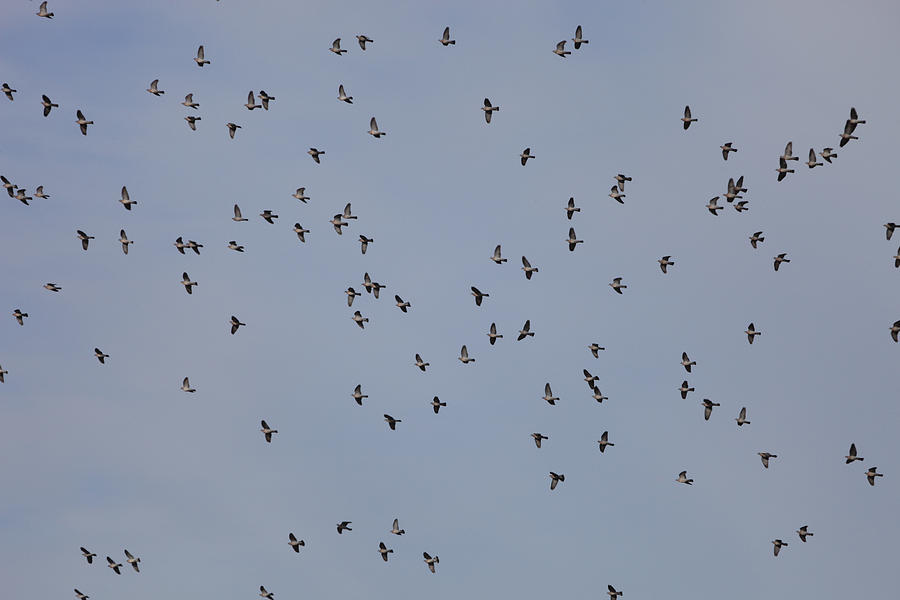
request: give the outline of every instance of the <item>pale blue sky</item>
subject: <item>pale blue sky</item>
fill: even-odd
[[[619,3],[568,2],[330,3],[199,1],[173,3],[51,2],[52,22],[35,16],[38,3],[14,0],[0,9],[0,79],[19,91],[13,103],[0,96],[0,173],[30,192],[40,184],[52,198],[27,205],[0,197],[0,310],[30,313],[24,327],[0,317],[0,365],[9,372],[0,391],[0,581],[8,597],[68,598],[75,586],[96,600],[186,597],[254,598],[262,584],[280,600],[303,596],[448,599],[468,595],[597,597],[610,583],[631,597],[890,597],[898,587],[897,367],[900,351],[887,332],[899,315],[900,273],[891,259],[900,241],[885,242],[883,223],[900,219],[892,188],[894,142],[900,134],[895,73],[897,6],[888,2]],[[775,180],[779,156],[790,139],[798,156],[837,144],[851,105],[868,121],[832,164]],[[751,211],[710,216],[703,205],[743,174]],[[348,310],[343,289],[360,286],[365,271],[387,286],[378,301],[365,294]],[[550,51],[580,23],[591,43],[562,61]],[[123,559],[123,547],[143,558],[141,574],[108,572],[105,555]],[[349,201],[359,218],[339,238],[327,221]],[[698,391],[681,400],[682,350],[699,362],[688,380]],[[268,112],[242,108],[250,88],[276,96]],[[624,206],[606,197],[618,172],[630,174]],[[581,378],[584,367],[596,374],[607,401],[597,405]],[[171,246],[178,235],[205,244],[201,255],[181,255]],[[196,133],[183,122],[188,91],[200,105]],[[479,109],[485,95],[502,109],[487,126]],[[79,107],[95,124],[84,138],[73,121]],[[853,440],[866,461],[847,466],[842,458]],[[563,241],[571,225],[585,242],[571,254]],[[116,202],[123,184],[138,203],[129,213]],[[685,133],[679,119],[686,103],[700,120]],[[887,474],[871,489],[862,473],[873,464]],[[526,282],[519,265],[523,254],[541,271]],[[260,418],[279,430],[270,446],[258,431]],[[387,135],[378,141],[365,134],[373,114]],[[435,576],[422,563],[423,550],[442,558]],[[290,530],[307,542],[298,557],[286,543]],[[763,334],[751,347],[742,332],[752,320]],[[606,429],[616,446],[601,455],[595,442]],[[493,320],[505,337],[492,348],[485,334]],[[360,409],[349,395],[358,382],[370,397]],[[183,270],[200,284],[189,297],[179,283]],[[571,195],[583,211],[567,222],[563,206]],[[561,401],[553,408],[540,399],[547,381]],[[491,295],[479,309],[468,292],[472,284]],[[446,49],[436,42],[447,24],[458,45]],[[116,240],[123,226],[134,243],[126,257]],[[297,220],[312,231],[301,245],[290,228]],[[756,453],[764,449],[780,456],[764,471]],[[488,260],[498,242],[509,262],[498,267]],[[211,64],[199,70],[192,59],[201,43]],[[371,320],[361,332],[349,318],[356,308]],[[728,140],[740,149],[724,163],[718,147]],[[82,544],[101,556],[91,567],[78,554]],[[233,337],[227,330],[232,313],[248,324]],[[792,261],[775,274],[771,258],[783,251]],[[733,419],[745,405],[752,424],[739,430]],[[338,35],[349,53],[339,58],[327,50]],[[377,554],[379,540],[396,550],[386,565]],[[463,343],[477,362],[464,367],[456,358]],[[393,307],[395,292],[413,304],[408,315]],[[746,237],[759,229],[767,239],[754,252]],[[815,536],[803,545],[793,530],[808,524]],[[523,169],[517,155],[528,145],[537,157]],[[722,403],[705,423],[701,399]],[[664,254],[677,264],[664,276],[655,261]],[[618,275],[628,287],[620,297],[606,285]],[[312,199],[304,206],[289,195],[302,185]],[[231,222],[232,204],[239,203],[249,223]],[[43,118],[41,93],[61,106]],[[97,236],[83,253],[75,229]],[[327,151],[319,166],[305,152],[311,145]],[[692,488],[674,483],[683,468],[696,480]],[[436,416],[428,405],[434,394],[449,404]],[[355,43],[358,32],[376,40],[365,53]],[[387,533],[395,516],[408,533],[400,538]],[[412,365],[417,352],[432,365],[424,375]],[[256,216],[265,208],[281,215],[273,226]],[[536,337],[514,341],[526,318]],[[597,361],[586,348],[594,340],[607,348]],[[103,366],[92,355],[96,345],[112,356]],[[551,494],[550,470],[567,475]],[[775,559],[770,539],[791,544]],[[357,235],[376,239],[363,257]],[[335,533],[340,520],[353,520],[353,532]],[[157,77],[164,97],[143,91]],[[243,255],[226,249],[232,238],[247,248]],[[342,82],[355,104],[336,100]],[[538,451],[528,434],[550,435]],[[64,287],[58,295],[41,288],[48,280]],[[382,413],[404,421],[390,432]],[[230,141],[225,122],[244,126]],[[187,374],[197,393],[178,390]]]

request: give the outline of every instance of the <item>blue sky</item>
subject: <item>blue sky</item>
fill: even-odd
[[[199,1],[176,3],[51,2],[53,21],[36,18],[37,2],[14,1],[4,8],[0,32],[0,79],[19,91],[12,103],[0,96],[0,173],[30,192],[42,184],[50,200],[0,201],[1,308],[30,313],[24,327],[0,318],[0,363],[9,373],[0,388],[0,580],[9,596],[66,597],[75,586],[94,600],[194,595],[252,599],[262,584],[280,599],[304,595],[455,598],[465,594],[597,596],[610,584],[634,597],[847,596],[887,597],[898,585],[897,573],[896,378],[900,347],[890,340],[900,285],[882,223],[900,220],[890,184],[900,120],[894,105],[897,7],[888,2],[638,3],[330,3]],[[836,147],[851,105],[868,121],[833,163],[776,180],[777,159],[790,139],[802,161],[810,148]],[[750,210],[710,216],[703,205],[743,174]],[[365,272],[387,286],[379,300],[364,294],[348,310],[343,289],[360,286]],[[590,44],[563,60],[550,51],[580,23]],[[123,547],[142,558],[142,573],[110,574],[103,557],[123,558]],[[327,221],[349,201],[357,217],[339,238]],[[242,108],[250,88],[276,96],[268,112]],[[180,102],[189,91],[200,104],[196,133],[187,128]],[[622,206],[606,196],[619,172],[632,176]],[[201,255],[179,255],[172,245],[178,235],[205,244]],[[597,405],[582,379],[586,367],[609,400]],[[487,126],[479,109],[485,96],[502,108]],[[84,138],[74,123],[76,108],[96,122]],[[700,120],[685,133],[679,119],[686,103]],[[124,184],[138,204],[128,213],[116,202]],[[564,241],[571,225],[585,242],[570,254]],[[541,270],[529,282],[519,268],[522,254]],[[872,489],[862,473],[873,464],[886,474]],[[260,418],[279,430],[270,446],[258,431]],[[378,141],[365,134],[372,115],[388,135]],[[422,563],[423,550],[442,558],[435,576]],[[864,463],[843,464],[850,443],[856,442]],[[742,332],[751,320],[763,333],[751,347]],[[561,400],[554,408],[540,400],[547,381]],[[187,297],[179,283],[184,270],[200,285]],[[116,240],[121,227],[135,243],[126,257]],[[200,69],[191,60],[202,43],[212,64]],[[472,284],[491,295],[479,309],[468,292]],[[286,543],[290,531],[307,542],[298,557]],[[436,42],[447,24],[458,44],[446,49]],[[514,335],[528,318],[536,335],[518,343]],[[679,365],[682,350],[699,362],[690,376]],[[571,195],[582,209],[569,223],[563,208]],[[685,376],[697,390],[683,401],[676,390]],[[370,396],[361,409],[350,397],[356,383]],[[485,336],[492,321],[505,337],[492,347]],[[302,245],[290,229],[296,221],[312,231]],[[614,446],[601,455],[595,443],[607,429]],[[77,548],[100,553],[101,564],[86,565]],[[783,251],[793,261],[774,273],[771,258]],[[339,35],[349,52],[339,58],[327,50]],[[386,565],[377,554],[379,540],[396,550]],[[488,259],[498,243],[509,262],[499,267]],[[363,332],[349,319],[357,308],[370,320]],[[728,140],[740,150],[724,162],[718,147]],[[395,292],[413,304],[407,315],[392,305]],[[663,276],[655,260],[665,254],[677,263]],[[804,545],[793,532],[803,524],[816,534]],[[620,297],[606,285],[618,275],[628,287]],[[744,405],[752,424],[739,429],[733,420]],[[61,107],[41,116],[42,92]],[[354,41],[358,32],[376,40],[364,53]],[[760,229],[767,239],[754,251],[746,238]],[[673,481],[683,468],[696,480],[691,488]],[[355,98],[352,106],[336,100],[339,83]],[[449,405],[435,416],[428,404],[436,394]],[[527,145],[537,157],[522,168],[517,157]],[[319,166],[305,153],[310,145],[326,151]],[[281,215],[273,226],[256,216],[266,208]],[[416,352],[432,365],[425,374],[412,366]],[[721,403],[704,422],[702,398]],[[82,252],[76,228],[97,238]],[[359,253],[359,234],[375,238],[366,255]],[[155,78],[166,95],[157,98],[144,91]],[[352,520],[354,531],[337,536],[335,523]],[[95,345],[111,355],[105,366],[92,357]],[[756,452],[779,454],[765,471]],[[538,451],[529,435],[537,431],[550,437]],[[608,348],[595,360],[586,347],[593,341]],[[302,185],[311,199],[306,205],[290,197]],[[567,475],[551,494],[550,470]],[[770,539],[791,544],[775,559]],[[232,313],[248,325],[229,335]],[[236,202],[250,222],[230,221]],[[463,343],[476,363],[455,360]],[[408,534],[388,534],[394,516]],[[382,413],[404,421],[390,432]],[[41,288],[48,280],[63,286],[58,295]],[[243,255],[227,249],[229,239],[246,246]],[[225,122],[243,126],[230,141]],[[185,375],[198,392],[179,391]]]

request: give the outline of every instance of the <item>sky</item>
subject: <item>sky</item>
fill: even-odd
[[[37,18],[38,2],[14,0],[0,9],[0,80],[18,90],[12,103],[0,96],[0,173],[31,193],[41,184],[50,199],[0,200],[0,366],[9,371],[0,390],[0,580],[8,597],[74,598],[74,587],[96,599],[184,597],[254,598],[262,584],[280,600],[304,595],[454,598],[471,595],[598,597],[611,584],[630,597],[890,597],[898,587],[897,367],[900,353],[888,330],[900,316],[900,275],[882,224],[900,218],[889,182],[900,121],[895,105],[898,7],[891,2],[627,2],[342,2],[50,2],[53,20]],[[704,204],[743,174],[750,211],[709,214]],[[551,51],[580,24],[589,43],[562,60]],[[386,286],[378,300],[365,293],[348,309],[344,289],[361,291],[364,272]],[[867,122],[844,149],[837,144],[852,105]],[[123,562],[125,548],[142,559],[140,574],[105,569],[106,555]],[[775,170],[786,143],[793,140],[796,173],[777,183]],[[833,164],[807,169],[806,154],[829,145],[839,153]],[[328,221],[349,202],[357,218],[338,236]],[[243,108],[250,89],[275,96],[268,111]],[[623,205],[607,197],[616,173],[629,174]],[[200,255],[175,251],[177,236],[204,244]],[[588,368],[607,400],[598,405],[582,378]],[[501,108],[487,125],[480,109],[485,96]],[[77,108],[95,123],[83,137],[74,121]],[[699,120],[685,132],[679,119],[686,103]],[[129,213],[117,202],[123,184],[137,203]],[[585,242],[569,253],[565,241],[570,225]],[[258,429],[261,418],[279,432],[268,445]],[[865,461],[846,465],[843,459],[852,441]],[[870,488],[863,473],[872,465],[886,475]],[[126,257],[116,239],[122,227],[134,242]],[[520,269],[522,255],[540,270],[528,281]],[[179,283],[185,270],[198,285],[189,297]],[[433,576],[423,562],[422,551],[441,557]],[[201,43],[211,64],[199,69],[192,59]],[[287,544],[289,531],[306,541],[298,556]],[[563,210],[570,196],[582,210],[569,222]],[[740,150],[723,162],[719,146],[729,140]],[[547,381],[560,401],[552,407],[541,399]],[[356,309],[371,320],[362,331],[349,319]],[[751,321],[762,333],[751,346],[743,332]],[[688,375],[679,363],[684,350],[698,363]],[[61,106],[43,118],[41,93]],[[350,396],[357,383],[369,397],[360,408]],[[486,334],[492,321],[504,337],[491,347]],[[605,430],[615,445],[601,454],[596,443]],[[682,401],[677,389],[685,378],[697,390]],[[446,48],[437,42],[446,25],[457,44]],[[296,221],[310,230],[304,245],[291,230]],[[456,359],[463,343],[476,361],[465,366]],[[380,541],[395,550],[386,565],[377,554]],[[548,472],[564,473],[567,479],[551,492]],[[754,251],[747,236],[762,229],[766,240]],[[704,422],[702,398],[721,403]],[[794,531],[804,524],[816,535],[803,544]],[[773,257],[784,251],[792,261],[773,272]],[[664,275],[655,261],[665,254],[676,263]],[[374,40],[363,53],[353,37],[362,32]],[[337,101],[339,83],[355,98],[352,105]],[[394,293],[413,305],[406,315],[394,306]],[[733,421],[743,406],[752,424],[739,428]],[[271,226],[256,215],[267,208],[280,216]],[[536,336],[515,341],[526,318]],[[424,374],[413,365],[416,352],[432,364]],[[317,166],[305,152],[312,146],[326,151]],[[537,157],[522,168],[518,156],[526,146]],[[187,92],[201,105],[196,112],[180,105]],[[367,136],[372,115],[387,136]],[[620,296],[607,286],[616,276],[628,286]],[[429,405],[434,395],[448,404],[436,416]],[[11,314],[16,307],[30,315],[20,328]],[[82,251],[76,229],[96,237]],[[472,285],[491,295],[475,307]],[[778,454],[764,470],[756,452]],[[248,325],[230,335],[231,314]],[[354,530],[338,536],[334,526],[345,519]],[[507,264],[488,260],[499,243]],[[596,360],[587,349],[593,341],[606,348]],[[231,221],[235,202],[249,222]],[[776,559],[771,540],[790,543]],[[347,55],[327,51],[338,36]],[[358,235],[375,239],[362,256]],[[89,566],[78,546],[100,555]],[[144,91],[158,77],[161,98]],[[403,420],[391,432],[382,414]],[[407,534],[389,534],[395,516]],[[303,185],[308,205],[290,197]],[[550,436],[537,450],[530,433]],[[232,141],[224,123],[242,125]],[[693,486],[674,482],[685,469]],[[193,132],[182,118],[201,116]],[[186,375],[197,393],[179,389]],[[93,347],[111,355],[101,366]]]

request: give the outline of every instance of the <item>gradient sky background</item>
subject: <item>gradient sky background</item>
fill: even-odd
[[[0,310],[29,312],[24,328],[0,318],[0,364],[10,372],[0,388],[0,579],[8,598],[70,598],[74,586],[97,600],[181,597],[254,598],[262,584],[277,597],[599,597],[610,583],[633,598],[893,597],[898,586],[898,347],[887,331],[900,316],[900,278],[881,224],[899,220],[893,148],[898,138],[896,2],[841,2],[446,2],[51,2],[52,22],[35,16],[38,3],[15,0],[0,8],[0,79],[19,91],[13,103],[0,96],[0,172],[30,192],[40,184],[52,198],[27,205],[0,197]],[[868,121],[832,164],[776,180],[775,167],[788,140],[803,161],[810,147],[836,146],[851,105]],[[710,216],[703,205],[743,174],[751,211]],[[364,294],[348,310],[343,289],[361,286],[364,271],[388,286],[379,300]],[[563,61],[550,51],[580,23],[590,43]],[[123,547],[143,559],[141,574],[106,570],[105,555],[123,559]],[[359,218],[339,238],[327,222],[348,201]],[[276,96],[268,112],[242,108],[250,88]],[[699,362],[687,379],[698,391],[681,400],[682,350]],[[181,99],[190,91],[200,106],[197,132],[186,127]],[[618,172],[630,174],[625,206],[606,197]],[[581,377],[584,367],[595,373],[608,400],[597,405]],[[202,255],[179,255],[171,245],[178,235],[204,243]],[[485,95],[502,108],[488,126],[479,109]],[[79,107],[95,123],[84,138],[73,121]],[[866,461],[847,466],[842,458],[853,440]],[[571,254],[563,241],[571,224],[584,242]],[[526,282],[519,265],[523,253],[541,271]],[[686,103],[700,120],[684,132],[679,119]],[[280,431],[270,446],[258,430],[262,418]],[[138,204],[128,213],[117,202],[122,184]],[[365,134],[372,115],[388,135],[378,141]],[[571,195],[583,210],[569,223],[562,208]],[[199,284],[191,297],[178,284],[185,269]],[[601,456],[595,442],[606,429],[616,445]],[[870,488],[863,473],[873,464],[887,475]],[[286,543],[290,530],[307,542],[298,557]],[[436,576],[422,563],[422,551],[441,556]],[[742,332],[752,320],[763,334],[751,347]],[[360,409],[349,396],[358,382],[370,397]],[[485,334],[493,320],[505,337],[492,348]],[[555,408],[541,401],[545,381],[561,399]],[[446,49],[436,42],[448,24],[458,45]],[[472,284],[491,295],[479,309],[468,292]],[[498,267],[487,259],[499,242],[509,262]],[[123,226],[134,243],[126,257],[116,240]],[[192,60],[200,43],[212,63],[200,70]],[[290,229],[297,220],[312,231],[303,245]],[[363,332],[348,318],[356,308],[371,320]],[[525,319],[531,319],[534,339],[514,341]],[[793,531],[807,523],[816,536],[803,545]],[[567,481],[550,493],[549,470],[565,473]],[[724,163],[718,146],[728,140],[740,149]],[[90,567],[77,551],[82,544],[101,556]],[[783,251],[792,261],[775,274],[771,258]],[[338,35],[349,53],[338,58],[327,50]],[[664,254],[677,262],[666,276],[654,261]],[[386,565],[377,554],[379,540],[396,550]],[[281,215],[273,227],[255,216],[265,208]],[[621,297],[606,285],[619,275],[629,287]],[[477,362],[465,366],[455,359],[463,343]],[[319,166],[304,153],[311,145],[327,151]],[[395,292],[413,304],[407,315],[392,305]],[[767,239],[754,252],[746,237],[759,229]],[[523,169],[517,155],[528,145],[537,157]],[[739,429],[733,421],[742,405],[753,424]],[[701,399],[722,403],[705,423]],[[355,99],[353,106],[336,101],[340,82]],[[449,405],[436,417],[428,404],[435,394]],[[539,451],[528,435],[536,430],[551,437]],[[143,91],[155,77],[166,94],[158,98]],[[97,236],[83,253],[75,229]],[[41,116],[42,92],[61,107]],[[673,481],[683,468],[696,480],[692,488]],[[289,196],[300,185],[312,199],[305,206]],[[433,365],[423,374],[412,365],[416,352]],[[364,53],[355,42],[358,32],[376,40]],[[586,348],[594,341],[608,348],[597,361]],[[779,454],[766,471],[755,453]],[[104,366],[93,357],[95,345],[112,356]],[[236,201],[250,222],[230,221]],[[376,239],[363,257],[357,235]],[[230,336],[232,313],[248,325]],[[354,531],[337,536],[340,520],[352,520]],[[770,540],[790,542],[776,560]],[[243,255],[225,248],[232,238],[247,247]],[[388,534],[394,516],[409,533]],[[382,413],[404,421],[390,432]],[[63,286],[58,295],[41,288],[48,280]],[[230,141],[226,121],[244,126]],[[178,390],[187,374],[197,393]]]

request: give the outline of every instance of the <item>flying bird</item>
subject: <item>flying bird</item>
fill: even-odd
[[[445,406],[448,404],[445,402],[441,402],[438,396],[434,396],[433,400],[430,403],[433,408],[435,414],[439,414],[440,408]]]
[[[419,368],[423,372],[425,372],[427,366],[430,366],[430,363],[424,362],[419,353],[415,353],[415,361],[414,365]]]
[[[355,297],[361,295],[355,291],[352,287],[348,287],[348,289],[344,292],[347,296],[348,306],[352,306],[353,301]]]
[[[427,552],[423,552],[424,561],[432,573],[435,573],[435,564],[439,563],[439,558],[436,554],[433,559]]]
[[[561,40],[563,41],[558,42],[555,49],[554,48],[553,53],[561,57],[561,58],[565,58],[566,56],[571,54],[571,51],[566,51],[565,48],[566,40]]]
[[[615,444],[608,441],[608,431],[604,431],[602,435],[600,440],[598,440],[599,448],[600,452],[603,453],[607,446],[614,446]]]
[[[623,174],[617,174],[615,178],[619,191],[624,191],[625,187],[625,182],[632,181],[632,177],[627,176]]]
[[[807,536],[814,536],[814,533],[808,531],[808,527],[809,526],[805,525],[801,527],[795,532],[800,536],[801,541],[805,543]]]
[[[847,120],[845,124],[844,131],[840,134],[840,138],[839,147],[843,147],[851,140],[859,140],[858,136],[852,135],[853,131],[855,130],[855,126],[851,120]]]
[[[532,433],[531,435],[537,448],[540,449],[541,447],[542,440],[546,440],[550,438],[540,433]]]
[[[547,401],[549,405],[555,406],[559,398],[554,396],[553,397],[551,386],[549,382],[545,384],[543,400]]]
[[[885,476],[881,473],[877,473],[877,467],[870,467],[866,472],[866,476],[868,481],[871,486],[875,486],[875,478]]]
[[[778,172],[777,181],[782,181],[786,176],[786,174],[795,172],[795,170],[787,167],[786,159],[783,157],[779,157],[779,168],[775,170]]]
[[[236,333],[240,326],[245,326],[246,324],[239,321],[233,314],[230,319],[231,331],[232,336]]]
[[[258,215],[264,220],[270,224],[274,224],[273,219],[279,218],[277,214],[275,214],[270,210],[267,209]]]
[[[166,93],[163,91],[158,89],[158,85],[159,79],[154,79],[150,84],[149,88],[146,89],[147,92],[152,94],[158,97],[159,96]]]
[[[399,529],[399,521],[396,517],[393,521],[392,528],[389,532],[395,535],[402,535],[406,533],[404,529]]]
[[[52,108],[57,108],[60,106],[57,104],[52,102],[47,95],[42,95],[43,116],[45,117],[49,116]]]
[[[778,556],[779,552],[782,547],[787,547],[789,543],[781,541],[780,539],[776,539],[771,542],[774,546],[773,550],[774,552],[774,556]]]
[[[461,346],[460,356],[458,358],[463,364],[467,364],[470,362],[475,362],[475,359],[469,357],[466,345]]]
[[[816,154],[813,148],[810,148],[808,162],[807,160],[806,165],[811,169],[817,166],[823,166],[823,163],[816,161]]]
[[[608,399],[596,386],[592,386],[592,398],[595,399],[598,403],[602,403],[603,401]]]
[[[374,238],[369,238],[364,235],[360,235],[358,240],[361,245],[361,253],[364,254],[367,252],[368,244],[374,242]]]
[[[231,122],[227,122],[226,126],[229,132],[230,139],[234,139],[236,131],[241,128],[243,127],[241,126]]]
[[[367,395],[363,394],[361,388],[361,384],[358,384],[354,389],[352,396],[358,405],[362,406],[362,400],[369,397]]]
[[[473,286],[471,288],[471,293],[475,299],[476,306],[481,306],[483,299],[487,297],[490,297],[489,294],[484,293],[479,290]]]
[[[694,480],[687,478],[686,470],[680,472],[675,482],[682,483],[688,485],[692,485]]]
[[[530,320],[526,320],[523,327],[518,334],[517,341],[520,341],[527,337],[533,337],[535,333],[530,331]]]
[[[244,246],[242,245],[238,245],[235,240],[233,240],[228,242],[228,248],[235,251],[244,253]]]
[[[87,251],[89,246],[89,240],[96,238],[94,236],[90,236],[80,230],[76,230],[77,236],[81,241],[81,243],[83,250]]]
[[[612,282],[608,284],[613,290],[619,294],[622,294],[622,289],[627,289],[627,285],[621,285],[622,277],[615,277]]]
[[[681,363],[688,373],[691,373],[691,367],[697,364],[696,361],[691,361],[688,356],[686,352],[682,352],[682,359]]]
[[[676,263],[674,261],[670,261],[671,255],[663,256],[663,257],[656,262],[658,262],[663,273],[666,274],[667,272],[667,267]]]
[[[183,278],[181,282],[185,289],[185,290],[189,295],[192,294],[192,287],[198,285],[196,281],[192,281],[186,272],[183,273]]]
[[[278,430],[269,427],[265,420],[261,420],[261,427],[260,431],[264,434],[266,442],[271,444],[272,439],[272,435],[278,433]]]
[[[582,26],[578,25],[575,31],[575,36],[572,40],[574,46],[576,50],[580,49],[581,45],[589,43],[589,40],[583,39]]]
[[[193,93],[188,93],[185,97],[184,101],[181,104],[189,108],[198,109],[200,104],[193,100]]]
[[[702,404],[704,407],[704,419],[709,421],[714,406],[720,406],[720,403],[715,403],[708,399],[703,399]]]
[[[194,58],[195,63],[200,67],[202,67],[206,64],[210,64],[210,61],[205,59],[204,46],[200,45],[198,48],[196,58]]]
[[[301,242],[305,243],[305,234],[310,232],[309,230],[304,228],[300,223],[294,223],[293,231],[297,234],[298,238]]]
[[[321,151],[313,147],[309,147],[308,153],[317,164],[320,164],[320,156],[325,154],[325,151]]]
[[[295,552],[295,553],[299,553],[300,546],[305,546],[305,541],[297,539],[292,531],[289,535],[289,544]]]
[[[571,220],[574,213],[576,212],[580,212],[581,208],[575,206],[574,197],[570,197],[570,198],[565,209],[567,215],[567,219]]]
[[[846,464],[850,464],[856,461],[862,461],[865,459],[862,457],[858,457],[856,448],[855,443],[851,443],[848,455],[844,457],[846,460]]]
[[[361,314],[361,312],[357,310],[352,317],[352,319],[361,329],[365,329],[364,323],[369,322],[369,318],[364,318]]]
[[[450,30],[449,26],[444,29],[443,33],[442,38],[438,40],[445,48],[449,45],[455,45],[457,40],[450,40]]]
[[[728,142],[721,146],[720,147],[722,153],[723,159],[727,161],[728,160],[728,156],[730,152],[736,152],[739,150],[733,147],[733,142]]]
[[[619,591],[616,590],[612,585],[608,585],[608,590],[607,594],[610,596],[610,600],[617,600],[618,596],[624,595],[623,594],[623,592]]]
[[[768,452],[760,452],[756,453],[760,456],[763,466],[767,469],[769,468],[769,459],[773,458],[777,458],[777,455],[772,454]]]
[[[234,215],[231,219],[236,222],[248,221],[248,219],[242,217],[241,209],[236,203],[234,206]]]
[[[196,389],[192,387],[189,381],[189,377],[185,377],[182,383],[181,390],[188,393],[192,393],[196,392]]]
[[[91,552],[84,547],[80,547],[81,552],[83,557],[87,560],[88,564],[92,564],[93,558],[97,556],[97,554]]]
[[[830,164],[832,158],[837,158],[838,154],[833,152],[833,148],[826,147],[819,154],[824,160]]]
[[[686,399],[689,392],[695,391],[695,387],[689,387],[688,381],[684,380],[681,385],[679,389],[682,399]]]
[[[493,106],[488,98],[484,98],[484,106],[480,109],[485,112],[483,113],[487,124],[491,123],[492,112],[501,110],[499,106]]]
[[[131,206],[138,203],[135,201],[131,200],[128,192],[126,186],[122,186],[121,195],[119,202],[124,206],[126,210],[131,210]]]
[[[551,490],[554,490],[559,482],[565,482],[565,474],[557,474],[553,472],[549,472],[550,478],[551,478],[550,487]]]
[[[110,357],[109,356],[109,355],[104,353],[98,348],[94,348],[94,354],[95,356],[101,364],[105,364],[105,359]]]
[[[63,289],[61,287],[54,283],[46,283],[43,287],[48,290],[50,291],[57,292],[61,291]]]
[[[897,224],[893,222],[888,222],[883,225],[885,228],[886,240],[890,241],[892,236],[894,232],[897,227]]]
[[[761,335],[762,331],[756,331],[755,326],[754,328],[754,323],[751,322],[748,326],[744,333],[747,335],[749,343],[752,344],[756,335]]]
[[[524,255],[521,259],[523,265],[521,268],[524,272],[527,280],[530,280],[533,274],[538,272],[540,270],[536,267],[533,267]]]
[[[755,249],[757,248],[757,244],[764,241],[763,232],[759,231],[752,234],[749,238],[752,247]]]
[[[248,94],[248,99],[246,104],[244,104],[244,107],[251,111],[257,108],[261,108],[262,106],[261,104],[257,104],[255,98],[254,93],[251,89]]]
[[[353,530],[348,526],[353,522],[349,521],[343,521],[336,525],[337,529],[337,531],[340,535],[344,530],[351,531]]]
[[[623,199],[627,196],[620,192],[618,187],[619,186],[615,185],[611,187],[611,191],[609,197],[615,200],[621,204],[625,204]]]
[[[189,115],[184,117],[184,119],[187,123],[189,127],[192,131],[196,131],[196,121],[202,120],[202,118],[197,116]]]
[[[605,347],[600,347],[597,343],[593,343],[588,346],[588,347],[594,357],[595,358],[599,358],[599,356],[598,352],[601,351],[605,351]]]
[[[81,592],[76,588],[74,588],[74,592],[75,592],[78,599],[79,600],[88,600],[89,596]]]
[[[17,307],[12,313],[14,317],[20,326],[24,326],[24,318],[27,318],[29,316],[28,313],[24,313]]]
[[[690,107],[686,105],[684,111],[684,115],[681,119],[683,126],[684,130],[687,130],[692,122],[698,121],[698,119],[692,117]]]
[[[39,10],[36,14],[40,17],[51,19],[53,18],[54,14],[53,12],[48,12],[47,6],[48,2],[45,0],[40,5]]]
[[[569,251],[574,251],[578,243],[583,243],[583,240],[577,239],[574,228],[570,227],[569,232],[568,238],[565,240],[568,245]]]
[[[492,261],[499,265],[503,263],[507,262],[507,259],[501,257],[501,245],[497,245],[494,250],[492,255],[490,258]]]
[[[384,135],[386,135],[386,132],[380,131],[377,124],[375,117],[373,116],[370,120],[370,128],[368,132],[369,134],[378,139]]]
[[[341,54],[349,52],[345,49],[341,49],[340,44],[342,38],[336,38],[333,42],[331,47],[329,50],[333,53],[340,56]]]
[[[275,101],[275,97],[267,94],[264,90],[260,90],[258,95],[259,95],[263,109],[267,111],[269,110],[269,101]]]
[[[110,558],[112,557],[107,556],[108,565],[107,566],[113,570],[117,574],[121,575],[120,567],[124,566]]]
[[[375,41],[363,34],[359,34],[361,35],[356,35],[356,38],[362,50],[365,51],[366,49],[365,43],[372,43]]]
[[[339,84],[339,92],[338,99],[346,103],[351,104],[353,103],[353,97],[346,95],[343,84]]]
[[[746,407],[742,407],[739,413],[739,416],[735,419],[739,427],[751,423],[746,417]]]
[[[267,600],[274,600],[274,593],[272,592],[267,591],[265,587],[264,586],[260,586],[260,591],[259,596]]]
[[[3,83],[0,89],[6,96],[10,101],[14,101],[13,93],[17,93],[17,90],[10,87],[8,83]]]
[[[388,554],[394,552],[393,549],[388,549],[383,542],[379,542],[379,551],[383,560],[386,562],[388,561]],[[362,46],[362,41],[361,44]]]
[[[310,198],[305,195],[305,187],[301,187],[296,189],[296,190],[292,195],[292,197],[301,201],[305,204]]]
[[[536,157],[537,156],[530,153],[530,147],[528,147],[519,155],[522,166],[525,166],[528,160]]]
[[[135,572],[140,573],[138,563],[142,562],[139,557],[135,557],[126,549],[123,551],[127,558],[127,562],[131,565]]]
[[[82,111],[79,108],[76,112],[76,116],[77,118],[76,122],[79,126],[81,132],[85,137],[87,134],[87,126],[94,124],[94,121],[86,119]]]
[[[403,312],[407,314],[408,308],[412,306],[408,301],[404,301],[399,295],[395,295],[396,306]]]
[[[490,326],[489,333],[487,334],[489,338],[489,343],[493,346],[498,338],[503,338],[503,334],[498,334],[497,331],[496,324],[492,322]]]
[[[788,263],[792,261],[786,258],[787,254],[785,252],[774,257],[774,270],[777,272],[781,263]]]
[[[400,419],[396,419],[391,416],[387,414],[384,414],[384,419],[388,424],[389,428],[392,430],[396,430],[396,424],[403,421]]]
[[[720,210],[724,208],[723,206],[719,206],[717,203],[719,196],[711,198],[706,207],[712,215],[717,216],[719,215],[716,211]]]
[[[595,382],[599,380],[599,377],[590,373],[587,369],[583,369],[584,380],[587,384],[589,388],[594,388]]]

